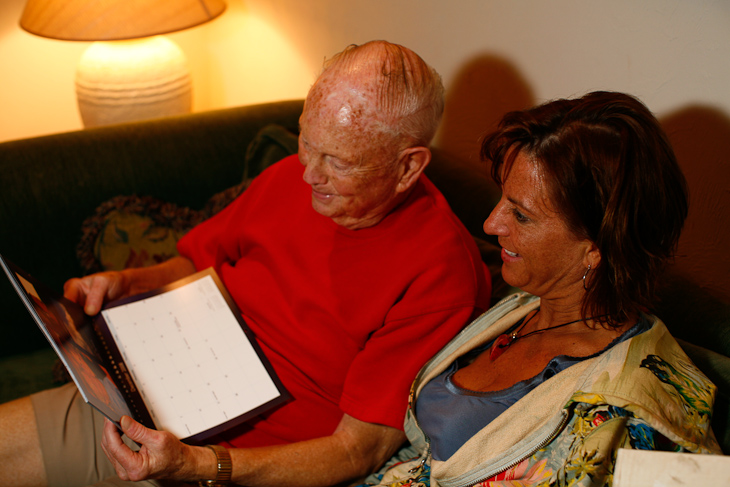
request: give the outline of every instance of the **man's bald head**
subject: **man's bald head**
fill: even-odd
[[[312,89],[311,95],[324,96],[328,93],[341,92],[342,88],[348,89],[354,97],[359,97],[361,101],[358,115],[369,117],[373,128],[399,140],[406,139],[408,145],[429,146],[442,116],[444,91],[440,76],[414,52],[402,46],[384,41],[372,41],[362,45],[351,45],[325,62],[323,71]]]

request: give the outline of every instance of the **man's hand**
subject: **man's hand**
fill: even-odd
[[[103,450],[113,465],[120,479],[126,481],[138,481],[148,479],[166,479],[191,482],[216,477],[215,455],[206,448],[189,446],[179,441],[170,433],[149,429],[125,415],[121,420],[122,431],[142,447],[136,453],[124,443],[116,426],[110,421],[106,422],[101,443]]]
[[[105,300],[113,300],[129,295],[129,282],[121,272],[109,271],[90,275],[82,278],[74,278],[67,281],[64,285],[64,297],[84,307],[86,314],[93,316],[99,312]]]
[[[84,307],[86,313],[93,316],[99,312],[104,302],[121,298],[158,288],[169,283],[192,274],[196,271],[191,260],[178,256],[162,263],[147,267],[126,269],[122,271],[110,271],[97,273],[81,278],[72,278],[64,284],[64,297]]]
[[[333,435],[286,445],[230,450],[233,462],[233,481],[244,485],[257,486],[319,486],[336,485],[359,478],[376,470],[392,455],[405,440],[404,432],[385,426],[365,423],[345,415]],[[146,479],[165,479],[186,482],[194,482],[205,479],[214,479],[217,474],[217,464],[215,455],[209,448],[190,446],[182,443],[169,433],[149,429],[124,415],[121,420],[121,426],[124,433],[142,447],[137,452],[124,445],[117,427],[107,420],[101,444],[103,450],[113,465],[119,478],[126,481],[138,481]]]

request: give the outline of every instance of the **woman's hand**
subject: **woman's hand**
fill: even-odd
[[[105,300],[114,300],[129,295],[129,281],[122,272],[110,271],[93,274],[82,278],[74,278],[67,281],[64,285],[64,297],[84,307],[84,311],[89,315],[96,315],[100,310]]]
[[[202,479],[215,478],[217,469],[214,453],[206,448],[187,445],[176,439],[172,434],[147,428],[124,415],[120,421],[123,432],[131,439],[140,445],[140,451],[133,451],[122,441],[119,431],[111,421],[106,422],[101,444],[103,450],[113,465],[120,479],[126,481],[138,481],[148,479],[166,479],[186,482],[194,482]]]

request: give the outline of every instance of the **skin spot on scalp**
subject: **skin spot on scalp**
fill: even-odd
[[[344,106],[339,109],[337,119],[340,124],[346,125],[351,123],[352,117],[352,111],[349,106]]]

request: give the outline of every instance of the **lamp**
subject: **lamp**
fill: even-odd
[[[185,29],[207,22],[222,14],[226,7],[225,0],[28,0],[20,20],[21,27],[32,34],[53,39],[79,41],[96,41],[85,51],[78,65],[75,82],[78,106],[85,127],[95,126],[186,113],[192,109],[192,81],[183,52],[174,42],[160,35]]]

